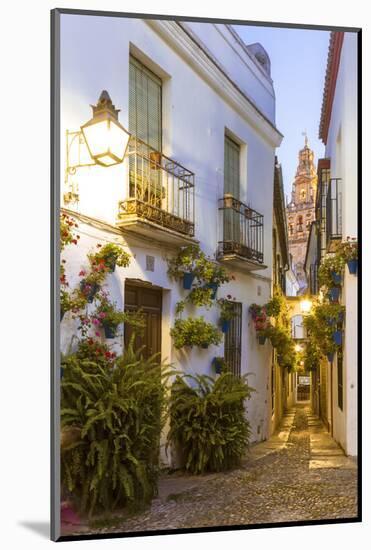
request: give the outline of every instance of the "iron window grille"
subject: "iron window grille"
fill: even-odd
[[[230,254],[235,254],[247,259],[249,259],[261,264],[263,263],[263,215],[259,213],[231,195],[227,194],[219,201],[219,210],[222,214],[223,230],[223,240],[218,242],[218,257],[222,257]]]
[[[238,302],[230,302],[233,306],[234,317],[231,321],[229,329],[225,336],[224,351],[224,359],[229,369],[234,375],[239,377],[241,374],[241,339],[242,317],[242,304]]]

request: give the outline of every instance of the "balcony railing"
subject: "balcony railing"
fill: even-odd
[[[194,174],[175,161],[154,149],[140,139],[132,137],[129,144],[129,171],[128,186],[126,194],[127,198],[119,203],[118,226],[132,226],[135,221],[146,222],[174,231],[188,237],[194,237]]]
[[[263,216],[231,195],[225,195],[219,202],[219,209],[222,213],[223,229],[223,238],[218,244],[218,258],[221,259],[225,257],[233,255],[237,256],[243,260],[249,260],[254,263],[259,264],[263,264]]]
[[[330,178],[328,186],[326,200],[326,245],[331,247],[331,241],[337,240],[342,238],[342,203],[341,180],[340,178]]]

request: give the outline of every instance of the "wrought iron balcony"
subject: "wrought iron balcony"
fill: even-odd
[[[128,154],[129,158],[129,174],[126,193],[127,198],[119,202],[118,226],[137,233],[146,235],[157,240],[173,242],[180,244],[190,241],[194,235],[194,174],[175,161],[154,149],[138,138],[132,137],[130,141]]]
[[[330,178],[328,186],[326,200],[326,239],[327,251],[330,252],[336,248],[337,242],[342,239],[342,203],[341,180],[340,178]]]
[[[217,255],[218,259],[222,261],[227,261],[234,265],[244,268],[250,271],[261,269],[266,267],[263,263],[263,216],[231,195],[226,194],[223,198],[219,200],[219,210],[222,216],[223,238],[219,241]]]

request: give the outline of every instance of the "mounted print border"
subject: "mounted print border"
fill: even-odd
[[[279,23],[65,9],[51,11],[51,539],[61,541],[357,522],[362,521],[361,388],[361,194],[361,29]],[[247,29],[321,31],[329,36],[321,105],[316,114],[324,154],[315,162],[309,131],[300,147],[290,202],[285,198],[284,165],[280,161],[280,146],[286,139],[276,122],[277,104],[269,52],[261,42],[245,43]],[[302,120],[291,124],[301,133]]]

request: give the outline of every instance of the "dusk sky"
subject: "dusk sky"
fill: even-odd
[[[266,49],[271,61],[271,74],[274,84],[276,99],[276,126],[284,136],[281,146],[276,150],[279,161],[282,165],[284,185],[286,195],[290,194],[298,159],[298,150],[303,147],[304,139],[302,132],[307,131],[309,146],[314,150],[316,166],[318,158],[322,157],[324,153],[324,146],[318,138],[318,132],[327,59],[330,32],[326,31],[245,26],[235,25],[234,27],[246,44],[258,42]]]

